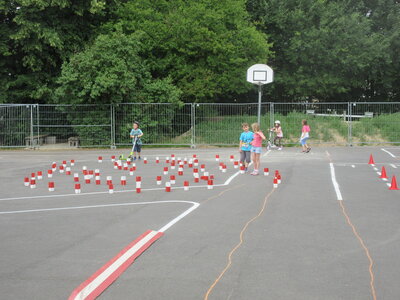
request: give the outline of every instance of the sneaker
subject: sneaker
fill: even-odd
[[[309,153],[311,149],[311,147],[309,147],[308,149],[307,147],[306,153]]]
[[[279,147],[278,150],[282,150],[282,147]]]
[[[136,160],[138,158],[134,157],[133,160]]]

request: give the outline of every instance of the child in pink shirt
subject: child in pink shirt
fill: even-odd
[[[260,129],[260,127],[258,123],[254,123],[252,124],[253,136],[253,140],[251,144],[252,145],[251,152],[252,159],[254,166],[254,171],[250,174],[253,175],[259,175],[260,157],[262,149],[262,140],[265,140],[266,138]]]
[[[306,153],[310,152],[311,149],[312,148],[307,145],[307,141],[309,138],[310,127],[309,126],[307,123],[307,120],[302,120],[302,133],[300,138],[300,142],[302,146],[303,150],[302,152]]]

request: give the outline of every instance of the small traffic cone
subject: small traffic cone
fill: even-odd
[[[48,188],[50,192],[51,192],[55,191],[55,187],[54,182],[48,182]]]
[[[156,179],[157,185],[161,185],[162,183],[162,177],[161,176],[157,176]]]
[[[398,185],[397,187],[397,183],[396,178],[393,174],[391,182],[391,186],[390,186],[389,190],[399,190]]]
[[[383,179],[387,179],[388,178],[386,172],[385,168],[386,167],[382,166],[381,174],[379,178]]]
[[[184,191],[188,191],[189,189],[189,181],[184,181]]]
[[[370,156],[369,163],[368,164],[372,165],[376,165],[375,164],[372,154]]]

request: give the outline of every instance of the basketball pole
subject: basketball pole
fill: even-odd
[[[260,83],[258,83],[258,123],[260,126],[261,128],[261,106],[262,90],[262,84]]]

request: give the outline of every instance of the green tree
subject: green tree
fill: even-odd
[[[45,0],[0,0],[0,65],[1,69],[0,78],[0,102],[46,102],[50,98],[55,79],[59,74],[61,65],[71,54],[81,51],[85,43],[92,39],[98,27],[104,20],[108,20],[110,15],[117,4],[115,1],[95,0],[74,1],[60,0],[49,1]]]
[[[260,33],[249,21],[249,17],[243,0],[224,0],[220,1],[208,0],[190,1],[178,0],[174,1],[160,0],[128,1],[118,12],[119,20],[105,28],[121,29],[126,33],[143,32],[143,49],[141,56],[148,62],[154,77],[159,78],[171,77],[174,83],[183,92],[182,99],[186,102],[232,101],[232,96],[241,94],[251,89],[251,85],[247,83],[245,75],[248,67],[255,63],[266,63],[271,54],[265,34]]]

